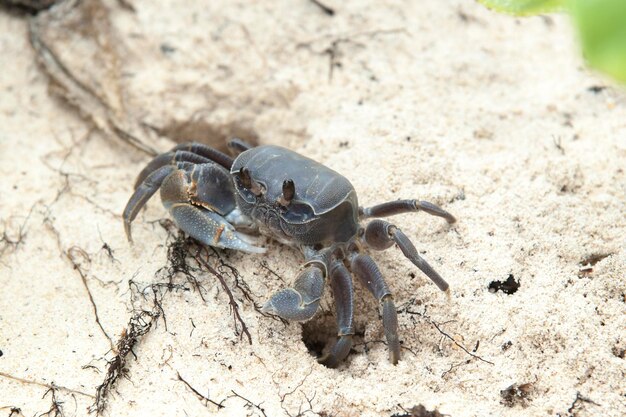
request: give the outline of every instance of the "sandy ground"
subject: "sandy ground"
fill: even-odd
[[[336,11],[333,17],[310,1],[234,2],[129,1],[59,8],[33,19],[7,11],[0,12],[0,402],[0,416],[83,416],[95,411],[96,395],[111,369],[120,373],[100,403],[102,415],[401,416],[419,404],[450,416],[618,416],[626,414],[626,301],[626,92],[585,68],[566,17],[517,19],[495,14],[470,1],[325,1]],[[392,219],[413,239],[421,253],[452,285],[449,300],[395,249],[374,254],[395,293],[404,357],[396,367],[389,363],[377,306],[361,286],[356,283],[356,347],[339,369],[326,369],[310,354],[335,332],[332,293],[327,290],[319,314],[309,323],[284,325],[255,311],[271,293],[289,284],[303,261],[296,251],[268,241],[268,254],[259,257],[220,250],[207,261],[230,285],[252,342],[245,336],[215,275],[193,263],[193,247],[163,221],[169,215],[155,198],[134,222],[135,245],[126,242],[120,214],[150,150],[165,151],[176,141],[192,139],[220,145],[233,134],[264,144],[282,144],[328,165],[351,179],[364,206],[399,198],[419,198],[439,204],[460,218],[453,227],[425,214],[403,215]],[[509,277],[520,284],[515,293],[488,290]]]

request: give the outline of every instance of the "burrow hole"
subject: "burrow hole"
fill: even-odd
[[[337,326],[335,316],[328,312],[317,315],[312,319],[302,324],[302,340],[310,354],[316,358],[323,356],[329,348],[333,346],[337,339]],[[365,329],[365,323],[355,321],[355,334],[353,338],[353,345],[363,345]],[[352,347],[348,359],[353,355],[359,352]]]

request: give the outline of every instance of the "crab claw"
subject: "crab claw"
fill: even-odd
[[[324,287],[324,275],[322,270],[317,265],[312,264],[300,273],[296,279],[293,288],[286,288],[275,293],[265,304],[261,311],[265,313],[275,314],[284,319],[296,321],[306,321],[313,317],[319,306]]]
[[[223,216],[216,212],[219,208],[201,207],[191,203],[189,198],[193,188],[187,175],[183,170],[178,170],[169,175],[161,184],[161,196],[164,206],[168,209],[178,226],[189,235],[202,243],[209,246],[238,250],[250,253],[264,253],[266,249],[254,245],[250,236],[236,231],[234,227]]]
[[[175,204],[170,209],[171,214],[180,228],[197,240],[209,246],[231,249],[252,253],[265,253],[266,249],[258,246],[254,246],[252,238],[245,234],[236,231],[234,227],[218,214],[211,211],[188,204]]]

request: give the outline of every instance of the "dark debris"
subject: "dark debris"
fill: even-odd
[[[60,0],[0,0],[0,6],[8,8],[12,8],[16,10],[25,12],[31,14],[35,14],[50,7]]]
[[[588,86],[587,91],[588,91],[595,94],[598,94],[608,88],[605,86],[597,85],[593,85],[589,87]]]
[[[324,4],[320,1],[318,0],[310,0],[311,2],[323,11],[326,15],[330,16],[334,16],[336,11],[332,8]]]
[[[578,278],[586,278],[591,277],[594,271],[593,266],[602,260],[614,254],[612,253],[595,253],[597,254],[592,254],[582,259],[579,263],[579,269]]]
[[[516,405],[520,405],[523,407],[527,407],[530,401],[530,396],[532,392],[533,386],[531,383],[516,384],[516,383],[499,392],[502,398],[501,403],[508,407],[513,407]]]
[[[499,281],[495,280],[490,283],[488,287],[490,293],[495,293],[501,291],[506,294],[510,295],[515,293],[520,288],[521,284],[520,280],[515,280],[513,275],[509,274],[508,278],[504,281]]]
[[[411,409],[407,410],[403,408],[404,412],[402,415],[397,413],[392,415],[391,417],[441,417],[445,416],[435,409],[431,411],[427,410],[425,406],[420,404],[411,408]]]

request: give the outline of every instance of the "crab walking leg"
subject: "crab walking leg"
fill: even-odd
[[[197,240],[209,246],[232,249],[253,253],[264,253],[266,249],[250,244],[250,237],[239,232],[219,214],[207,209],[193,205],[189,202],[190,184],[185,171],[179,170],[166,177],[161,186],[161,197],[164,205],[170,212],[179,228]]]
[[[180,144],[171,149],[172,152],[179,151],[185,151],[193,153],[204,157],[212,161],[217,163],[227,169],[230,170],[233,163],[233,158],[222,152],[216,149],[206,145],[199,143],[195,142],[186,143]]]
[[[229,149],[237,155],[241,153],[254,147],[254,146],[250,144],[239,138],[233,138],[233,139],[229,141],[227,145]]]
[[[384,217],[405,213],[423,211],[431,215],[432,215],[444,218],[449,224],[455,223],[456,219],[453,215],[432,203],[426,201],[410,200],[396,200],[365,208],[360,208],[360,212],[363,218]]]
[[[314,263],[307,266],[297,277],[292,288],[286,288],[275,293],[265,304],[261,310],[265,313],[275,314],[284,319],[296,321],[306,321],[313,317],[317,310],[323,293],[324,285],[324,272],[321,265]]]
[[[131,224],[140,210],[159,188],[166,177],[172,173],[177,168],[173,166],[169,165],[168,166],[164,166],[156,170],[146,177],[138,187],[136,187],[135,191],[129,200],[124,210],[123,215],[125,230],[128,240],[132,243]]]
[[[382,316],[383,326],[389,349],[389,359],[391,363],[395,365],[400,358],[400,345],[397,330],[398,325],[396,308],[390,291],[378,267],[370,256],[363,254],[355,254],[351,261],[351,268],[354,273],[382,305]]]
[[[406,257],[426,275],[443,291],[447,291],[449,287],[448,283],[419,255],[416,249],[410,240],[401,230],[391,223],[377,219],[369,223],[366,228],[364,238],[367,245],[376,250],[384,250],[396,243]]]
[[[338,336],[339,338],[327,354],[317,360],[331,369],[337,367],[348,355],[353,343],[352,339],[355,331],[353,321],[353,307],[354,301],[352,277],[350,273],[344,265],[340,261],[335,261],[330,268],[331,285],[335,302],[338,330]]]
[[[164,166],[171,165],[175,165],[176,162],[185,162],[197,164],[201,164],[211,162],[211,160],[203,156],[187,151],[174,151],[161,154],[152,159],[140,173],[137,178],[135,184],[135,189],[139,187],[144,180],[153,172]]]

